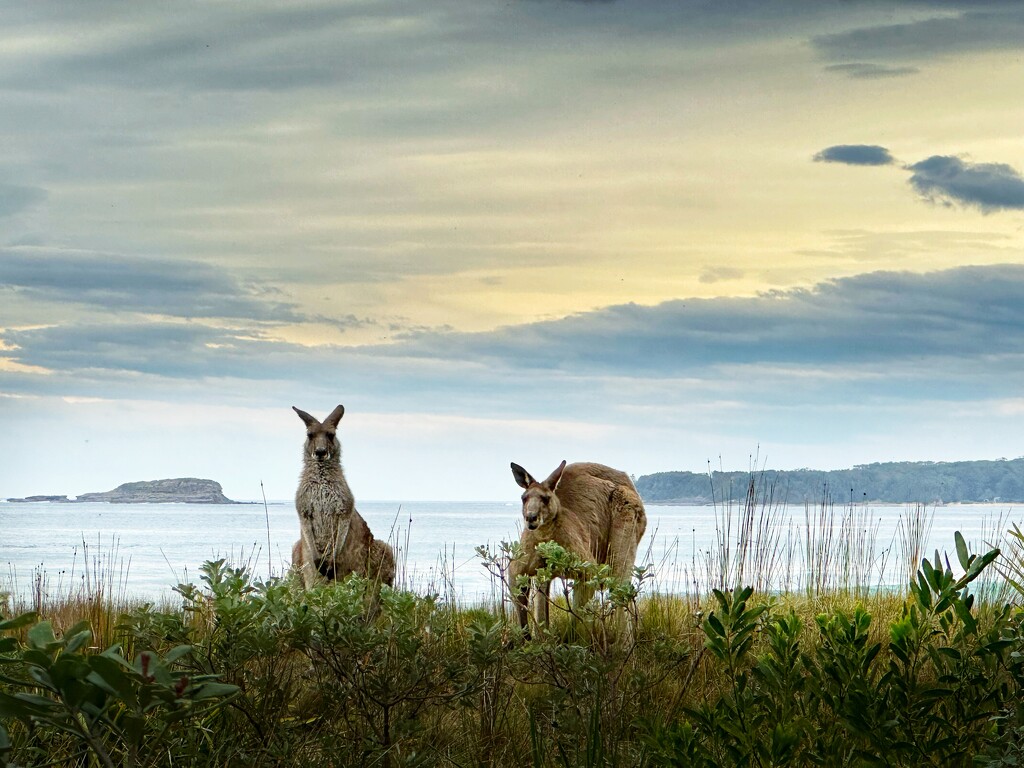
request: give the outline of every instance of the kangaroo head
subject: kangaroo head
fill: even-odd
[[[309,414],[293,406],[293,408],[306,425],[306,439],[304,451],[307,459],[317,461],[329,461],[340,457],[341,447],[336,435],[337,426],[344,413],[343,405],[338,405],[322,423]]]
[[[560,510],[559,499],[555,492],[566,464],[565,460],[542,482],[537,482],[524,468],[514,463],[510,464],[517,484],[525,490],[521,496],[523,504],[522,511],[524,521],[528,529],[534,530],[554,522]]]

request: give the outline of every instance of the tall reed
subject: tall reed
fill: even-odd
[[[11,615],[32,612],[50,619],[56,627],[69,627],[84,618],[91,622],[98,645],[117,636],[117,618],[120,613],[138,605],[140,601],[132,597],[130,589],[131,557],[122,554],[119,540],[112,536],[108,545],[101,541],[91,544],[83,538],[81,545],[74,548],[71,568],[52,573],[42,564],[35,566],[24,583],[22,574],[10,570],[0,592],[7,594],[5,613]]]

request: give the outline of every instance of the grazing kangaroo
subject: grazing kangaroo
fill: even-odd
[[[642,501],[629,477],[624,472],[596,463],[577,463],[566,465],[564,459],[545,481],[539,482],[520,466],[512,462],[511,466],[516,482],[524,489],[522,513],[526,527],[521,536],[522,556],[511,563],[509,571],[520,627],[527,625],[528,590],[515,591],[516,578],[521,575],[532,576],[544,565],[535,547],[542,542],[553,541],[583,559],[610,566],[614,576],[621,579],[631,579],[637,548],[646,528],[646,515]],[[547,625],[549,617],[548,585],[539,589],[538,622]],[[573,597],[574,608],[582,607],[592,596],[592,591],[574,584]]]
[[[303,465],[295,500],[300,526],[300,539],[292,548],[292,564],[299,569],[307,589],[312,587],[320,577],[335,581],[353,572],[392,587],[395,575],[394,553],[386,542],[374,538],[368,526],[355,508],[353,496],[344,476],[340,462],[341,447],[336,434],[338,424],[344,413],[344,406],[338,405],[322,423],[297,407],[293,408],[306,425]]]

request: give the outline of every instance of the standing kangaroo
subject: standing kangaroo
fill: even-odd
[[[630,579],[638,545],[646,529],[646,515],[642,501],[630,479],[624,472],[597,463],[577,463],[566,465],[564,459],[545,481],[539,482],[520,466],[512,462],[511,467],[516,483],[524,489],[522,513],[526,527],[521,536],[522,556],[511,563],[509,572],[520,626],[526,625],[529,590],[516,590],[516,577],[523,575],[532,577],[544,563],[536,548],[539,543],[553,541],[585,560],[609,565],[615,578]],[[540,589],[538,622],[547,625],[549,617],[548,585]],[[574,608],[582,607],[590,598],[593,592],[574,584],[573,595]]]
[[[300,526],[300,539],[292,548],[292,564],[299,569],[307,589],[312,587],[321,576],[329,580],[337,580],[353,572],[392,587],[395,575],[395,563],[392,548],[385,542],[374,538],[368,526],[355,508],[353,496],[344,476],[340,462],[341,447],[336,434],[338,424],[344,413],[344,406],[338,405],[322,423],[297,407],[293,408],[306,425],[303,465],[295,500]]]

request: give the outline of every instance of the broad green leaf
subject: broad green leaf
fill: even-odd
[[[975,580],[982,572],[989,565],[1000,555],[1000,549],[994,549],[981,556],[975,558],[967,572],[954,586],[958,589]]]
[[[931,592],[926,578],[920,570],[918,573],[918,579],[920,583],[920,587],[919,590],[915,590],[918,600],[924,608],[929,609],[932,603]],[[927,563],[927,559],[923,562]]]
[[[180,645],[173,648],[165,654],[164,659],[166,664],[171,664],[190,653],[193,647],[190,645]]]
[[[971,559],[963,536],[960,531],[955,531],[954,537],[956,550],[958,559],[961,566],[965,571],[970,567]]]
[[[873,646],[869,647],[865,655],[862,666],[865,671],[868,668],[881,649],[881,643],[875,643]]]
[[[43,650],[56,641],[52,626],[48,620],[37,624],[28,630],[27,637],[29,646],[35,649]]]
[[[134,707],[137,702],[134,679],[131,673],[119,664],[117,659],[101,654],[89,658],[89,663],[93,672],[88,676],[89,681]]]
[[[58,688],[63,689],[73,681],[86,678],[90,672],[89,664],[82,656],[75,654],[62,654],[56,661],[48,673]]]
[[[724,613],[728,613],[730,609],[730,600],[726,593],[714,588],[713,595],[719,603]]]
[[[707,616],[705,623],[706,627],[709,626],[716,635],[724,637],[727,634],[721,622],[713,612]]]
[[[0,691],[0,718],[14,717],[23,719],[28,716],[43,716],[54,710],[57,706],[57,702],[50,698],[32,693],[16,693],[12,695]]]
[[[127,661],[121,653],[120,645],[114,645],[104,651],[97,656],[109,659],[117,664],[127,670],[132,670],[133,668],[130,662]]]
[[[70,631],[64,635],[65,645],[64,653],[74,653],[87,644],[92,637],[91,631],[86,622],[86,628],[74,633]]]
[[[25,701],[21,698],[0,691],[0,719],[15,718],[23,720],[31,716],[43,714],[49,709],[50,700],[46,700],[47,706],[41,706]]]
[[[30,666],[27,671],[29,676],[41,686],[48,689],[52,689],[56,687],[52,678],[47,670],[36,666]]]
[[[211,682],[201,684],[198,690],[192,697],[197,700],[222,697],[232,695],[238,691],[239,687],[231,684]]]
[[[33,623],[37,618],[38,614],[35,612],[28,612],[7,620],[0,621],[0,632],[5,631],[16,630]]]

